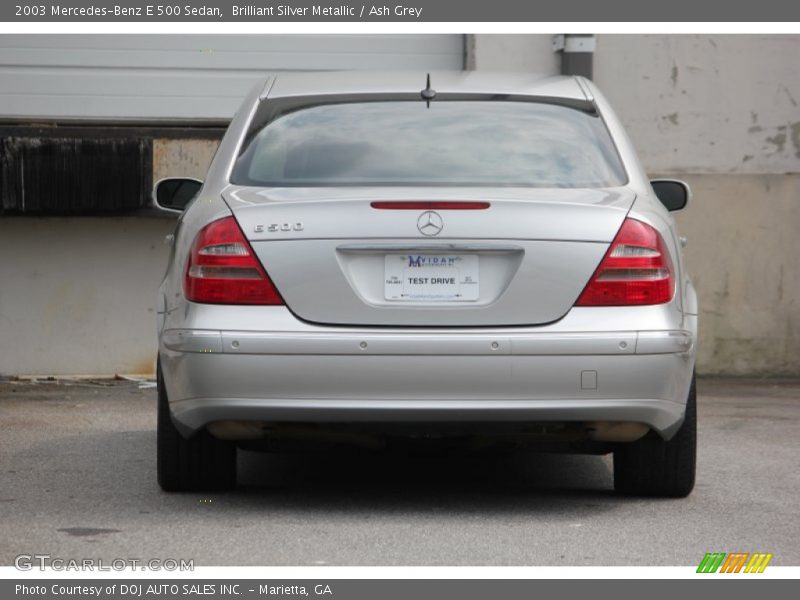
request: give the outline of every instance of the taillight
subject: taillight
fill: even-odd
[[[284,302],[265,271],[255,256],[253,251],[233,217],[225,217],[209,224],[198,233],[192,245],[184,279],[184,292],[187,299],[194,302],[218,304],[241,304],[282,305]]]
[[[640,221],[628,218],[624,222],[603,259],[576,303],[577,306],[604,306],[649,305],[666,303],[673,298],[675,277],[671,259],[661,236],[654,228]]]

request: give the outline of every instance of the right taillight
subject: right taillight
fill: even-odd
[[[192,245],[184,279],[184,292],[187,299],[194,302],[218,304],[281,305],[285,303],[255,255],[250,245],[244,236],[234,217],[225,217],[207,225],[198,233]]]
[[[620,229],[603,259],[576,303],[576,306],[607,306],[650,305],[666,303],[673,298],[675,276],[671,259],[661,236],[654,228],[638,220],[627,218]]]

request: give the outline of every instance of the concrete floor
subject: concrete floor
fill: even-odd
[[[800,381],[710,380],[699,383],[700,444],[698,482],[693,494],[685,500],[626,499],[613,495],[610,458],[519,453],[499,458],[460,455],[421,457],[331,455],[277,456],[240,452],[240,488],[232,493],[171,495],[160,492],[155,480],[155,391],[130,382],[66,384],[0,383],[0,565],[10,565],[18,554],[47,554],[61,558],[193,558],[196,565],[696,565],[707,551],[774,552],[773,565],[800,565]]]

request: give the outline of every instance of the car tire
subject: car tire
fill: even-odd
[[[684,421],[677,433],[668,441],[655,437],[646,437],[635,442],[622,444],[614,450],[614,487],[618,493],[637,496],[684,497],[689,495],[694,487],[696,467],[696,418],[696,389],[694,373],[687,399]]]
[[[236,446],[232,443],[217,439],[204,430],[187,439],[178,430],[173,423],[166,391],[159,362],[157,369],[158,412],[157,417],[157,479],[162,490],[170,492],[211,491],[219,491],[233,488],[236,484]]]

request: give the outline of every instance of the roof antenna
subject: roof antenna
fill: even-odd
[[[431,80],[430,73],[428,73],[427,76],[426,88],[422,90],[420,94],[422,99],[426,101],[427,108],[431,107],[430,106],[430,102],[436,97],[436,91],[431,88]]]

